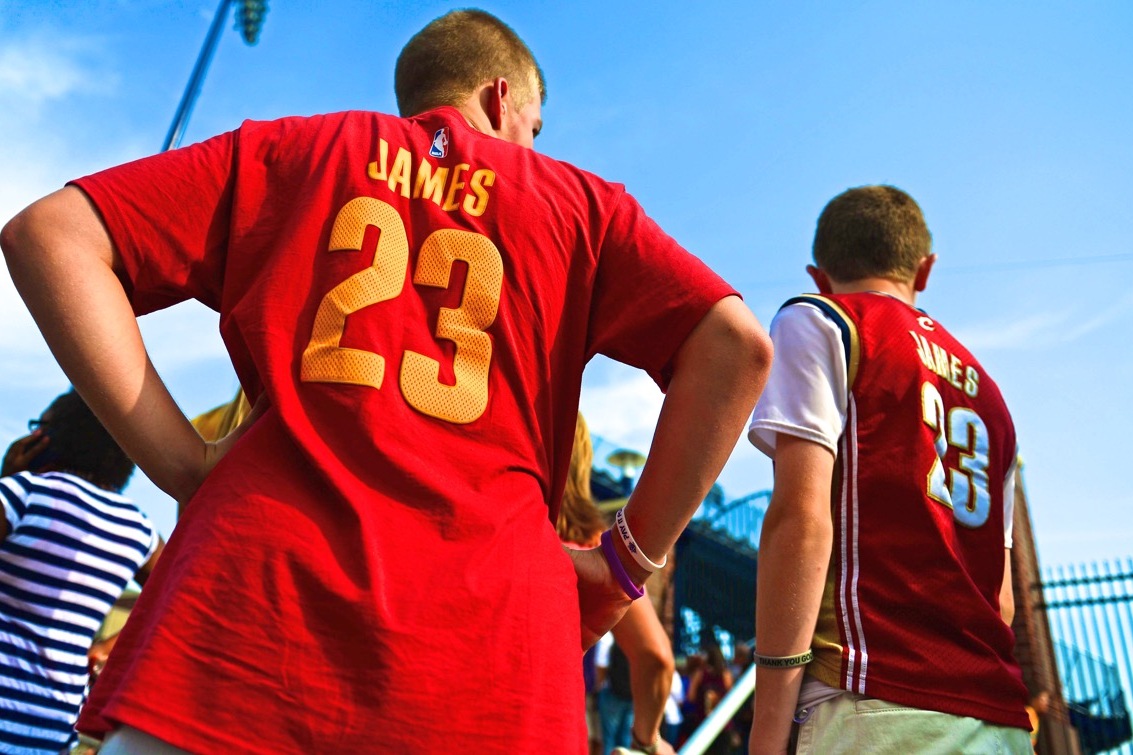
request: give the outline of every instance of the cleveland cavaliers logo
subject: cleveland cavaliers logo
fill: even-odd
[[[447,156],[449,141],[448,127],[442,127],[435,132],[431,146],[429,151],[429,155],[436,158],[443,158]]]

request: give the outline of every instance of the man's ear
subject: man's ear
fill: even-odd
[[[484,109],[493,130],[498,131],[502,130],[503,120],[507,112],[509,98],[510,86],[506,78],[497,76],[484,91]]]
[[[821,294],[828,294],[832,293],[832,288],[828,277],[825,272],[813,265],[806,265],[806,271],[814,282]]]
[[[924,291],[933,266],[938,257],[935,254],[931,254],[922,259],[918,266],[914,279],[914,291],[919,292]]]

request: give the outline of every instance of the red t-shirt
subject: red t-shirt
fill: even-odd
[[[849,388],[844,431],[838,443],[838,467],[832,501],[834,537],[830,571],[815,635],[816,660],[808,671],[830,685],[875,698],[1027,729],[1024,705],[1028,696],[1013,651],[1014,635],[1000,616],[999,591],[1003,580],[1005,536],[1005,481],[1013,472],[1017,452],[1014,424],[998,388],[971,353],[936,321],[894,297],[870,293],[796,298],[821,310],[841,331]]]
[[[190,750],[264,752],[586,751],[576,578],[552,528],[568,467],[583,366],[597,352],[645,369],[664,387],[674,353],[712,304],[734,291],[658,228],[621,186],[471,129],[456,109],[442,108],[411,119],[361,112],[247,123],[234,132],[78,180],[101,214],[125,265],[124,284],[138,315],[193,297],[221,313],[221,331],[243,386],[252,398],[266,391],[272,408],[217,467],[193,498],[88,705],[81,727],[96,733],[119,721]]]

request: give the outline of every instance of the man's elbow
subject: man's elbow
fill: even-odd
[[[18,250],[24,246],[21,242],[26,221],[25,215],[28,211],[24,210],[6,223],[0,231],[0,248],[6,260],[10,260],[18,254]]]
[[[0,247],[10,270],[15,273],[51,265],[67,268],[77,259],[87,257],[97,259],[114,268],[117,264],[116,253],[101,219],[92,203],[82,191],[73,186],[67,186],[34,202],[6,223],[0,233]]]
[[[720,301],[712,312],[719,312],[719,321],[718,330],[720,338],[728,340],[733,348],[742,351],[751,365],[769,371],[773,353],[773,347],[769,335],[749,308],[738,296],[730,296]]]
[[[743,354],[743,359],[747,369],[753,377],[757,377],[761,390],[769,374],[773,357],[773,346],[769,335],[748,307],[740,302],[740,306],[735,308],[734,347]]]
[[[710,364],[716,369],[733,370],[735,374],[756,385],[761,390],[770,371],[773,353],[773,346],[770,338],[755,316],[738,296],[728,296],[716,303],[711,309],[686,343],[688,362],[704,367]]]
[[[758,392],[762,393],[770,373],[773,359],[773,346],[769,335],[752,315],[755,326],[755,331],[752,335],[753,353],[751,357],[752,369],[754,374],[758,375]]]
[[[44,198],[28,206],[8,221],[0,232],[0,248],[10,270],[16,272],[18,268],[23,267],[25,262],[30,263],[34,262],[36,242],[51,231],[54,224],[43,207],[48,198]]]

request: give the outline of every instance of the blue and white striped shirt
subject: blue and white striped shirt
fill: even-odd
[[[87,680],[87,655],[93,638],[110,609],[140,567],[151,557],[160,539],[150,521],[131,501],[70,474],[55,472],[41,474],[23,473],[0,479],[0,503],[9,526],[9,535],[0,545],[0,753],[59,753],[67,744],[84,697]]]

